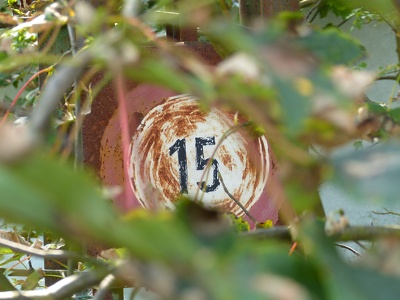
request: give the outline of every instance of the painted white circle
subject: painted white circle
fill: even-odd
[[[169,98],[163,103],[153,108],[144,118],[132,139],[130,147],[130,179],[132,188],[137,198],[144,207],[149,208],[156,206],[174,208],[173,200],[180,194],[184,194],[193,199],[203,202],[205,206],[232,212],[237,215],[243,215],[242,209],[232,200],[232,196],[239,201],[249,211],[261,195],[266,185],[270,167],[268,145],[265,138],[251,139],[241,130],[232,130],[235,126],[233,114],[226,113],[214,108],[206,112],[200,109],[196,98],[184,95]]]

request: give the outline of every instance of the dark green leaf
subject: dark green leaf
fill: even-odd
[[[0,273],[0,292],[13,291],[17,289],[9,282],[9,281],[4,274]]]
[[[391,119],[392,117],[392,120],[396,123],[400,124],[400,108],[394,108],[396,109],[392,109],[388,111],[388,114]]]
[[[367,103],[367,107],[370,112],[377,114],[385,114],[387,111],[387,109],[385,105],[381,105],[380,103],[372,102],[374,101],[370,101],[368,102]]]

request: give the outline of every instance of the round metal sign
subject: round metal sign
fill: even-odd
[[[208,206],[230,211],[242,216],[242,210],[231,198],[237,199],[259,223],[269,219],[276,223],[282,196],[280,184],[276,174],[277,166],[264,137],[254,141],[248,137],[245,130],[235,131],[225,138],[226,132],[236,125],[234,114],[215,108],[205,112],[198,108],[196,98],[185,96],[176,96],[176,92],[154,85],[126,80],[126,111],[120,111],[114,89],[111,83],[102,88],[92,103],[91,109],[92,113],[86,116],[83,124],[84,160],[87,165],[94,169],[105,186],[122,187],[124,192],[114,195],[114,202],[121,211],[127,211],[139,206],[150,207],[159,206],[172,208],[175,196],[182,194],[195,198]],[[222,60],[211,45],[202,43],[176,44],[175,50],[188,50],[203,60],[205,65],[214,66]],[[120,119],[122,114],[127,114],[132,142],[125,150],[121,137]],[[123,159],[124,151],[130,151],[130,163]],[[124,168],[129,163],[130,174],[126,177]],[[101,81],[102,75],[95,78],[95,83]],[[149,47],[149,51],[157,51]]]
[[[130,180],[133,191],[142,206],[149,208],[155,206],[173,209],[173,202],[179,194],[187,195],[191,198],[202,202],[205,206],[231,212],[238,216],[242,216],[245,212],[232,198],[240,202],[246,210],[250,210],[261,196],[266,186],[269,174],[270,166],[268,147],[265,137],[251,139],[240,125],[234,113],[225,112],[216,108],[212,108],[207,112],[201,109],[196,98],[184,95],[167,98],[165,102],[152,108],[143,119],[132,139],[130,150]],[[154,191],[159,194],[156,198]]]

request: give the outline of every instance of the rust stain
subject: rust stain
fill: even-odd
[[[227,114],[214,108],[209,112],[202,111],[193,97],[183,96],[170,98],[158,105],[145,116],[139,129],[135,134],[132,141],[131,155],[132,163],[132,187],[136,196],[143,205],[147,207],[151,206],[150,200],[143,191],[146,184],[157,188],[165,199],[165,206],[172,208],[173,196],[179,193],[182,182],[182,171],[177,171],[180,165],[185,164],[188,193],[194,195],[198,188],[197,183],[200,179],[203,168],[196,167],[194,162],[199,159],[198,149],[194,147],[195,138],[208,139],[212,136],[214,140],[208,140],[202,146],[200,154],[203,160],[210,156],[218,140],[234,123],[232,114]],[[228,184],[228,189],[247,208],[251,208],[262,192],[267,182],[264,157],[267,153],[255,155],[254,150],[248,151],[249,147],[259,149],[259,140],[249,141],[238,131],[222,141],[222,146],[217,150],[214,158],[219,164],[220,171]],[[206,193],[201,192],[201,198],[205,205],[231,211],[239,215],[244,215],[240,207],[224,192],[222,187],[217,185],[215,189]],[[178,151],[184,151],[181,157],[176,154],[177,148],[170,155],[171,147],[179,139],[185,140],[185,148]],[[207,185],[211,186],[214,181],[207,180]],[[209,176],[214,177],[212,169]],[[241,176],[241,181],[236,180]]]
[[[204,129],[205,123],[209,123],[209,113],[198,109],[197,104],[190,104],[185,107],[181,107],[181,113],[179,117],[170,112],[160,119],[153,115],[158,122],[157,127],[159,131],[150,136],[150,141],[143,142],[144,152],[132,157],[132,167],[140,169],[136,175],[142,177],[143,181],[131,180],[132,189],[127,196],[131,201],[131,206],[121,206],[122,210],[144,203],[135,191],[141,190],[145,186],[154,186],[161,196],[167,199],[172,199],[179,194],[180,187],[179,174],[177,167],[177,154],[169,155],[168,150],[173,141],[166,142],[161,139],[163,133],[184,139],[187,143],[189,176],[194,178],[189,183],[191,188],[195,187],[202,171],[196,171],[194,160],[195,155],[193,133],[204,137],[209,135],[209,129]],[[255,215],[266,216],[273,220],[277,220],[277,207],[274,207],[266,190],[271,185],[268,179],[276,174],[277,170],[276,164],[270,153],[266,144],[244,138],[240,141],[248,151],[233,147],[241,134],[235,134],[224,141],[215,158],[219,163],[221,172],[228,182],[228,189],[234,195],[250,210],[257,209]],[[126,179],[124,175],[117,102],[112,83],[101,90],[92,105],[92,113],[85,118],[83,126],[84,146],[84,155],[86,164],[98,171],[99,176],[105,185],[118,185],[123,186]],[[165,110],[174,105],[168,100],[177,93],[159,87],[147,84],[140,84],[126,80],[128,112],[132,137],[141,133],[148,124],[148,114],[152,112],[154,107],[165,103]],[[181,43],[177,46],[183,53],[189,51],[204,59],[205,64],[212,65],[219,63],[221,59],[210,45],[198,43]],[[234,201],[227,196],[220,185],[215,192],[220,196],[204,200],[212,206],[216,205],[221,209],[241,214],[240,210]],[[221,109],[220,120],[223,124],[233,124],[235,113]],[[204,149],[204,159],[210,156],[214,146],[208,144]],[[261,168],[262,161],[269,159],[269,168]],[[115,202],[125,204],[127,199],[117,198]],[[244,170],[241,175],[238,170],[240,164],[244,164]],[[168,188],[159,188],[159,182],[164,182]],[[154,149],[161,149],[161,153],[149,154]],[[212,169],[210,177],[206,184],[212,184]],[[245,117],[239,116],[239,122],[246,122]],[[101,80],[102,74],[94,80],[94,84]],[[154,194],[147,191],[143,193],[148,197]],[[149,47],[149,51],[159,51]],[[218,130],[218,126],[214,126],[212,130]],[[253,195],[245,196],[246,191]],[[200,197],[208,195],[201,192]],[[149,160],[141,164],[140,160]],[[260,151],[267,154],[260,156]],[[236,187],[240,182],[241,188]],[[131,147],[135,147],[134,142]]]

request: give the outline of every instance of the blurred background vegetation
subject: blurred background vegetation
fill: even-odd
[[[119,297],[121,287],[133,287],[132,300],[142,288],[163,299],[397,299],[400,292],[400,231],[394,227],[352,226],[343,211],[326,217],[322,213],[318,190],[321,183],[330,178],[344,189],[353,191],[360,198],[373,197],[385,203],[395,203],[399,194],[400,146],[398,139],[400,115],[398,104],[399,63],[383,67],[380,72],[366,71],[363,60],[367,54],[360,43],[340,30],[341,23],[320,28],[312,25],[315,18],[333,14],[357,28],[371,22],[385,22],[396,34],[396,43],[400,46],[400,21],[397,1],[265,1],[194,0],[168,1],[17,1],[0,2],[0,116],[0,216],[8,226],[0,232],[0,266],[9,265],[0,275],[0,299],[17,299],[22,296],[35,299],[106,298],[109,290]],[[176,92],[196,95],[206,107],[221,103],[244,114],[252,123],[251,130],[257,134],[265,134],[275,154],[279,167],[279,184],[283,187],[280,225],[250,231],[244,220],[207,210],[185,199],[178,203],[176,211],[143,211],[119,212],[93,176],[82,165],[81,123],[90,104],[104,84],[110,82],[118,89],[124,78],[160,85]],[[178,28],[195,28],[198,41],[212,44],[224,61],[213,68],[206,67],[196,56],[176,51],[165,33],[177,34]],[[395,81],[391,96],[379,103],[365,97],[365,89],[375,81],[386,77]],[[58,262],[58,270],[43,270],[29,263],[31,255]],[[361,150],[332,156],[334,150],[349,143]],[[359,257],[350,263],[338,254],[338,248],[345,248]],[[105,249],[96,258],[86,253],[93,244]],[[42,277],[59,277],[60,281],[44,289]],[[345,241],[356,241],[364,251],[359,253],[345,245]],[[95,73],[104,72],[104,79],[94,86],[90,84]],[[150,45],[159,51],[148,53],[146,46]],[[16,271],[14,265],[25,265],[25,270]],[[23,275],[20,281],[9,275]],[[37,237],[45,235],[43,242]]]

